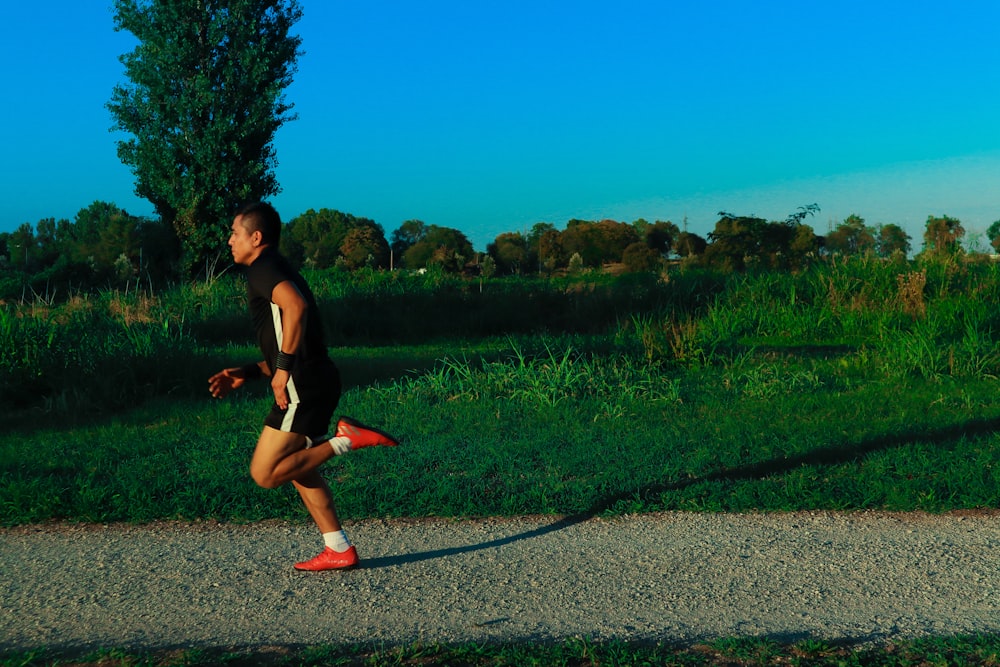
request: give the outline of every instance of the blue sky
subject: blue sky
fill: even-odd
[[[492,3],[464,0],[380,1],[300,0],[305,16],[297,26],[305,53],[287,97],[300,117],[280,130],[276,140],[282,193],[273,199],[286,220],[311,208],[333,208],[380,222],[388,235],[407,219],[461,229],[480,251],[499,234],[547,221],[561,229],[569,219],[669,220],[705,236],[723,211],[779,219],[813,202],[822,209],[809,223],[821,234],[853,212],[871,224],[900,223],[919,247],[929,214],[958,217],[975,240],[1000,214],[1000,5],[996,0],[795,2],[520,0]],[[4,157],[0,182],[0,232],[47,217],[68,218],[95,200],[110,201],[137,215],[151,215],[151,206],[134,196],[132,174],[117,160],[111,117],[104,106],[123,73],[117,57],[132,47],[131,35],[113,32],[109,0],[61,0],[9,5],[0,32],[0,57],[7,73],[0,112]]]

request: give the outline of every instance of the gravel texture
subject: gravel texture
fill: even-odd
[[[68,652],[113,647],[143,650],[196,647],[245,649],[350,642],[383,643],[558,640],[571,637],[688,643],[720,637],[767,636],[786,643],[808,638],[867,644],[932,635],[1000,632],[1000,512],[942,515],[866,513],[812,513],[741,515],[673,513],[579,520],[542,517],[473,520],[363,521],[346,526],[364,561],[361,568],[346,572],[298,573],[290,564],[316,554],[322,546],[313,526],[281,523],[244,525],[168,523],[140,526],[47,525],[0,530],[0,651],[47,647]]]

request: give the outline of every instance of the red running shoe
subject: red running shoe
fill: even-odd
[[[345,436],[350,439],[352,450],[373,446],[398,446],[398,441],[387,433],[364,425],[348,417],[341,417],[337,425],[336,437]]]
[[[298,563],[294,565],[295,569],[303,571],[320,571],[344,569],[349,569],[359,565],[359,559],[355,547],[351,546],[344,552],[337,552],[329,547],[325,547],[323,552],[310,560]]]

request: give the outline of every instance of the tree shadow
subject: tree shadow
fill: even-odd
[[[610,510],[618,503],[637,498],[648,499],[664,493],[681,490],[697,484],[718,481],[738,481],[760,479],[789,472],[804,466],[833,466],[852,462],[876,452],[896,449],[905,445],[921,443],[938,444],[964,437],[983,437],[1000,431],[1000,418],[976,420],[926,432],[907,432],[875,438],[847,447],[833,446],[819,449],[800,455],[775,459],[710,473],[703,476],[672,482],[648,484],[631,491],[611,495],[597,501],[587,512],[591,516]]]
[[[848,447],[832,446],[815,450],[801,455],[770,460],[715,472],[687,479],[646,485],[600,498],[585,511],[559,518],[553,522],[521,533],[480,543],[393,556],[380,557],[362,561],[362,568],[371,569],[404,565],[500,547],[516,542],[541,537],[590,520],[624,502],[638,499],[650,499],[663,494],[681,490],[701,483],[717,481],[738,481],[760,479],[789,472],[804,466],[833,466],[852,462],[876,452],[890,450],[917,443],[939,444],[965,437],[979,438],[1000,432],[1000,418],[975,420],[936,430],[919,432],[915,431],[873,438]]]

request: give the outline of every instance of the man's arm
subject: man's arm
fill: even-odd
[[[250,364],[240,367],[227,368],[211,376],[208,381],[210,394],[216,398],[223,398],[232,391],[242,386],[246,381],[260,377],[264,375],[269,375],[266,362],[262,361],[254,364]]]
[[[281,309],[282,319],[282,339],[281,352],[290,355],[296,355],[303,337],[308,305],[299,291],[292,281],[287,280],[276,285],[272,292],[271,301]],[[289,370],[276,368],[271,372],[271,385],[275,395],[276,404],[282,409],[287,409],[289,401],[286,389],[289,376]]]

